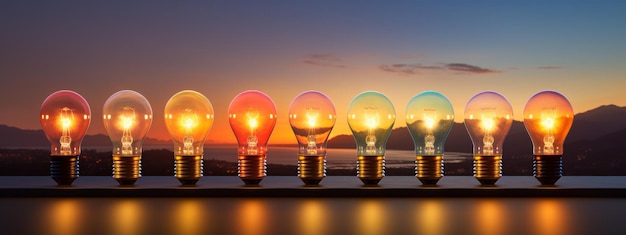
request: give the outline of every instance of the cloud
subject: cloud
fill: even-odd
[[[535,68],[538,68],[536,69],[547,70],[555,70],[564,69],[564,67],[560,66],[540,66]]]
[[[309,54],[304,57],[304,59],[302,62],[306,64],[325,67],[343,68],[347,68],[349,67],[341,63],[342,62],[341,58],[338,57],[332,54]]]
[[[495,73],[500,73],[501,71],[479,67],[479,66],[461,63],[445,63],[437,65],[424,65],[417,63],[413,64],[400,64],[382,65],[378,67],[383,71],[395,73],[403,75],[410,75],[419,74],[425,70],[436,70],[452,72],[459,73],[480,74]]]

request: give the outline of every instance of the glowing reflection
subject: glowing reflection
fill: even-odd
[[[567,230],[568,224],[567,226],[568,214],[567,207],[563,203],[556,199],[540,199],[535,205],[532,209],[532,218],[534,226],[532,226],[538,230],[533,232],[536,234],[548,234],[552,235],[559,234],[571,234],[571,232]]]
[[[359,231],[359,234],[365,235],[384,234],[387,232],[385,230],[387,222],[386,220],[387,218],[385,208],[380,201],[375,200],[371,199],[366,199],[358,208],[358,215],[356,216],[357,220],[357,231]]]
[[[203,204],[198,200],[194,199],[183,199],[176,204],[174,211],[174,219],[177,230],[176,233],[179,234],[202,234],[204,228],[204,224],[210,222],[211,219],[205,209],[201,208]]]
[[[503,208],[502,202],[495,199],[486,199],[478,201],[476,213],[477,212],[476,216],[478,227],[478,234],[493,235],[506,234],[507,225],[506,223],[507,217],[506,210],[507,209]]]
[[[112,217],[110,221],[113,223],[112,227],[114,234],[121,235],[139,234],[142,230],[142,209],[140,203],[135,199],[124,199],[114,204],[111,215]]]
[[[310,199],[303,202],[299,208],[298,212],[299,216],[299,221],[298,219],[299,227],[299,234],[307,235],[322,234],[329,234],[323,230],[328,227],[326,220],[328,208],[325,207],[323,203],[318,200],[314,199]]]
[[[51,234],[60,235],[79,234],[80,226],[82,224],[81,217],[82,217],[79,203],[75,200],[69,199],[62,199],[57,202],[52,203],[52,208],[50,208],[49,214],[48,218],[50,218],[48,227],[50,230]]]
[[[444,205],[441,201],[433,199],[425,199],[416,209],[416,219],[415,223],[416,227],[416,231],[419,231],[419,234],[444,234],[444,229],[446,225],[446,217]]]
[[[266,217],[270,215],[266,214],[267,210],[266,206],[261,200],[253,199],[248,200],[244,200],[241,204],[236,211],[238,220],[236,226],[239,230],[239,234],[256,235],[267,234],[266,229],[266,223],[267,225]]]

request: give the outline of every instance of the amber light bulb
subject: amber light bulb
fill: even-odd
[[[473,143],[474,167],[474,177],[483,185],[494,185],[497,180],[502,176],[502,157],[503,151],[502,147],[513,120],[513,112],[512,107],[506,98],[497,92],[489,91],[484,91],[473,96],[466,105],[464,113],[465,118],[464,123]]]
[[[105,128],[113,144],[112,156],[113,162],[113,178],[117,180],[120,185],[133,185],[141,176],[141,164],[142,148],[143,142],[152,123],[153,117],[152,109],[147,99],[138,92],[130,90],[123,90],[115,93],[108,98],[104,104],[103,109],[103,120]]]
[[[91,118],[91,111],[88,103],[81,95],[73,91],[67,90],[61,90],[53,93],[46,98],[42,104],[40,112],[40,120],[42,128],[51,146],[50,154],[51,158],[50,165],[50,173],[52,178],[56,181],[58,185],[71,185],[74,180],[79,177],[79,158],[81,151],[81,143],[90,124]]]
[[[175,94],[167,101],[164,111],[164,117],[166,128],[174,144],[174,154],[175,176],[183,185],[195,185],[198,180],[203,176],[203,153],[205,140],[214,122],[214,113],[212,104],[206,97],[197,91],[189,90],[184,90]]]
[[[276,123],[277,113],[275,105],[269,96],[259,91],[253,90],[248,90],[237,95],[231,102],[228,109],[230,125],[238,142],[238,175],[243,182],[247,185],[258,185],[262,179],[266,176],[266,165],[267,143]]]
[[[318,185],[321,180],[326,176],[326,161],[327,141],[336,121],[336,113],[334,105],[330,99],[324,94],[318,91],[306,91],[294,98],[289,108],[289,121],[298,142],[298,177],[307,185]]]
[[[530,98],[527,102],[524,109],[524,124],[533,144],[534,164],[534,176],[539,180],[542,185],[554,185],[562,175],[562,165],[563,145],[566,137],[573,123],[574,115],[572,106],[565,96],[555,91],[541,91]]]
[[[370,186],[375,186],[385,176],[385,158],[386,144],[395,121],[396,115],[395,109],[392,103],[386,96],[381,93],[373,91],[368,91],[360,94],[353,98],[353,99],[348,107],[347,118],[348,123],[356,143],[357,151],[357,175],[364,185]]]

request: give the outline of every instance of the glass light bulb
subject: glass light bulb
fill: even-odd
[[[527,102],[524,109],[524,125],[533,143],[533,152],[535,156],[534,163],[534,176],[544,185],[552,185],[562,176],[562,163],[563,145],[566,137],[573,123],[574,114],[572,106],[565,96],[555,91],[541,91],[530,98]]]
[[[357,153],[359,161],[357,166],[361,180],[366,184],[377,184],[384,175],[384,156],[386,149],[386,143],[395,122],[396,115],[394,107],[391,101],[384,95],[378,92],[372,91],[367,91],[356,96],[351,102],[348,107],[348,123],[356,143]]]
[[[50,150],[51,160],[50,168],[51,176],[59,185],[70,185],[79,175],[79,156],[81,152],[81,143],[91,122],[91,110],[86,100],[79,94],[73,91],[65,90],[60,90],[49,95],[42,104],[40,112],[40,120],[42,128],[51,146]]]
[[[299,177],[307,184],[318,184],[326,174],[325,165],[325,157],[327,149],[327,140],[336,120],[336,113],[334,105],[326,95],[318,91],[306,91],[297,96],[291,103],[289,110],[289,121],[298,142],[298,150],[299,160],[298,167]]]
[[[276,123],[277,113],[275,105],[269,96],[259,91],[253,90],[248,90],[237,95],[231,102],[228,109],[230,125],[238,141],[239,169],[239,176],[248,184],[258,184],[265,175],[265,171],[267,147],[267,143]]]
[[[214,111],[211,102],[203,95],[197,91],[189,90],[185,90],[177,93],[168,100],[165,106],[165,124],[167,129],[174,144],[174,155],[191,156],[202,155],[205,140],[214,122]]]
[[[140,169],[140,165],[142,150],[142,144],[152,123],[153,117],[152,109],[147,99],[138,92],[130,90],[121,90],[110,96],[105,102],[103,108],[103,120],[105,128],[113,144],[114,177],[122,184],[134,184],[134,181],[141,176]]]
[[[61,90],[53,93],[46,98],[41,106],[40,119],[42,128],[47,138],[51,145],[51,156],[76,156],[81,154],[81,144],[83,139],[90,124],[91,118],[91,111],[88,103],[81,95],[73,91],[65,90]]]
[[[183,90],[172,96],[165,105],[164,116],[166,127],[174,144],[175,166],[175,177],[179,179],[183,185],[192,185],[196,183],[204,173],[202,167],[204,144],[205,140],[211,128],[214,121],[214,112],[212,104],[205,96],[198,92],[191,90]]]
[[[495,183],[501,176],[502,146],[513,121],[513,110],[510,104],[505,97],[496,92],[490,91],[484,91],[473,96],[468,102],[465,108],[464,117],[465,115],[464,123],[473,143],[473,150],[475,167],[474,174],[479,181],[484,185],[490,185]]]
[[[415,145],[416,163],[416,175],[424,185],[434,185],[443,175],[443,162],[444,146],[449,133],[452,127],[454,118],[454,113],[452,105],[448,99],[441,93],[433,91],[425,91],[413,97],[409,102],[406,109],[406,123]]]

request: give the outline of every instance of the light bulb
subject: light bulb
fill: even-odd
[[[113,177],[118,181],[120,185],[133,185],[137,179],[141,177],[141,165],[142,145],[145,137],[152,123],[153,118],[152,109],[147,99],[138,92],[130,90],[122,90],[115,93],[108,98],[104,104],[103,111],[103,120],[105,128],[113,144],[112,156],[113,160]]]
[[[42,128],[47,138],[51,145],[50,156],[51,156],[50,169],[51,177],[56,181],[58,185],[71,185],[74,180],[79,177],[79,156],[81,152],[81,143],[90,124],[91,118],[91,111],[88,103],[81,95],[73,91],[65,90],[61,90],[53,93],[46,98],[42,104],[40,114],[40,120]]]
[[[180,181],[182,185],[194,185],[203,176],[203,153],[205,140],[212,126],[214,119],[214,113],[212,104],[205,96],[198,92],[191,90],[184,90],[175,94],[167,101],[164,112],[165,114],[164,118],[166,127],[174,144],[175,177]]]
[[[228,109],[230,125],[238,141],[238,175],[246,185],[258,185],[262,179],[266,176],[266,163],[267,143],[276,123],[277,113],[274,103],[269,96],[259,91],[253,90],[248,90],[237,95],[231,102]]]
[[[380,180],[384,177],[385,171],[385,164],[384,157],[386,149],[386,143],[395,122],[395,110],[391,101],[384,95],[378,92],[372,91],[367,91],[356,96],[351,102],[348,107],[348,123],[355,139],[357,151],[357,174],[360,180],[366,185],[377,185]]]
[[[327,141],[336,119],[336,113],[334,105],[326,95],[318,91],[307,91],[295,97],[290,106],[289,111],[289,121],[298,142],[298,175],[303,182],[307,185],[318,185],[321,180],[326,176],[326,162],[325,157],[327,149]]]
[[[464,115],[465,116],[464,123],[473,143],[474,167],[474,175],[482,185],[494,185],[497,180],[502,176],[502,146],[513,121],[513,111],[511,106],[505,97],[496,92],[490,91],[484,91],[473,96],[466,105]]]
[[[562,158],[564,141],[573,123],[574,114],[572,106],[565,96],[555,91],[542,91],[532,96],[527,102],[524,109],[524,125],[533,143],[534,165],[534,176],[540,181],[542,185],[554,185],[557,180],[562,176]]]
[[[421,181],[423,185],[436,185],[438,181],[443,175],[443,164],[444,146],[449,133],[452,127],[454,118],[454,113],[452,105],[448,99],[441,93],[433,91],[425,91],[413,97],[409,102],[406,109],[406,119],[407,127],[412,137],[415,147],[416,161],[416,177]]]

